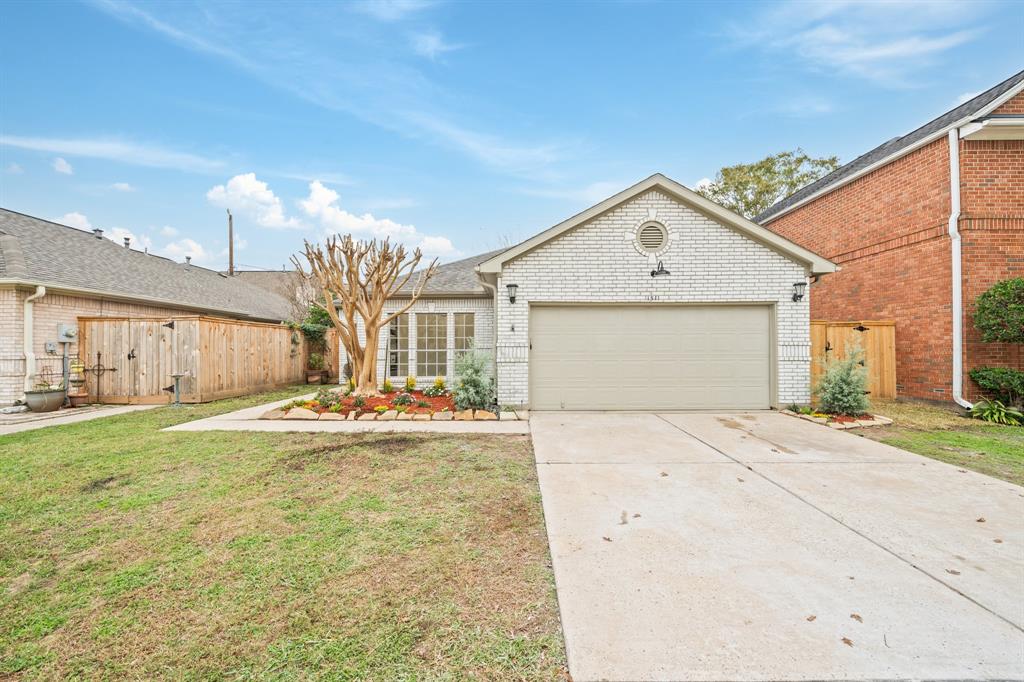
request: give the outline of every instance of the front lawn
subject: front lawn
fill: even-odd
[[[895,400],[872,400],[872,412],[892,418],[895,423],[890,426],[859,429],[858,434],[916,453],[1002,479],[1020,485],[1024,485],[1024,427],[996,425],[963,416],[963,411],[955,407],[901,399]]]
[[[181,409],[164,408],[0,437],[0,673],[22,678],[349,679],[557,679],[564,675],[565,662],[533,459],[528,436],[376,434],[347,435],[226,432],[159,432],[163,427],[309,391],[305,388]]]

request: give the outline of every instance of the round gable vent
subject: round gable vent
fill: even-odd
[[[640,226],[637,233],[637,241],[641,248],[649,253],[655,253],[661,250],[666,244],[668,235],[666,228],[662,224],[655,222],[647,222]]]

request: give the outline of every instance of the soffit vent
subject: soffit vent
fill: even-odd
[[[659,251],[663,248],[667,240],[667,232],[665,227],[659,223],[652,222],[643,224],[639,229],[637,239],[641,247],[646,251],[652,253]]]

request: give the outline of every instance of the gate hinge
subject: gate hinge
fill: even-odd
[[[173,320],[169,322],[162,325],[164,327],[171,329],[175,329],[175,321]]]
[[[862,332],[869,330],[870,329],[862,324],[857,325],[859,326],[852,328],[857,331]]]
[[[174,385],[173,384],[162,388],[163,391],[173,393],[174,389]]]

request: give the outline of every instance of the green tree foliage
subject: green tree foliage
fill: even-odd
[[[1024,343],[1024,278],[1013,278],[998,282],[977,298],[974,319],[975,326],[981,333],[983,342]]]
[[[870,407],[865,391],[867,382],[867,370],[863,364],[864,352],[859,346],[854,345],[847,348],[847,356],[842,359],[831,359],[825,364],[824,371],[815,390],[823,410],[830,413],[853,416],[865,413]]]
[[[489,356],[474,349],[463,354],[456,362],[456,385],[452,393],[456,405],[460,410],[472,408],[483,409],[491,407],[494,402],[494,390],[493,381],[487,374]]]
[[[718,171],[714,181],[696,189],[701,195],[749,219],[753,218],[802,187],[830,173],[839,166],[838,156],[813,158],[798,148],[794,151],[781,152],[752,163],[725,167]]]
[[[970,370],[970,377],[982,390],[985,394],[1003,403],[1018,407],[1024,407],[1024,371],[1002,367],[979,367]]]

